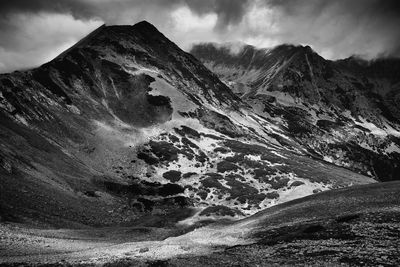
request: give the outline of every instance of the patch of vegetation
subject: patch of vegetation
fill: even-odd
[[[183,125],[179,128],[174,128],[175,132],[182,136],[186,136],[194,138],[200,138],[200,133],[199,133],[195,130],[189,127]]]
[[[364,132],[369,133],[372,131],[360,125],[355,124],[354,123],[353,128],[358,129]]]
[[[246,155],[261,155],[267,151],[268,150],[264,147],[259,145],[249,144],[244,143],[239,141],[233,140],[226,140],[224,143],[225,146],[229,148],[234,152]]]
[[[283,160],[283,158],[273,153],[269,153],[271,152],[267,153],[266,153],[262,155],[261,156],[261,160],[265,160],[274,164],[277,163],[284,163]]]
[[[177,184],[173,184],[169,183],[161,186],[162,187],[158,189],[158,194],[161,196],[169,196],[179,194],[184,192],[184,188],[181,186]]]
[[[210,138],[216,140],[225,140],[224,138],[211,134],[202,133],[200,134],[204,137]]]
[[[208,128],[214,129],[214,130],[232,138],[239,137],[243,136],[242,130],[237,127],[227,116],[221,114],[214,111],[209,110],[199,109],[198,114],[200,121],[201,124]]]
[[[228,188],[223,186],[218,180],[213,177],[207,177],[202,180],[201,181],[202,186],[206,188],[213,188],[221,190],[222,192],[226,192],[228,189]]]
[[[190,147],[186,146],[181,149],[177,147],[172,143],[164,141],[153,141],[153,140],[148,143],[147,148],[141,150],[138,154],[138,158],[144,160],[148,164],[152,165],[157,164],[161,162],[168,162],[177,161],[179,154],[185,155],[190,161],[194,158],[195,154]]]
[[[187,172],[189,173],[184,173],[182,176],[182,178],[187,179],[185,178],[190,178],[190,177],[198,174],[194,172]]]
[[[276,177],[268,182],[271,184],[271,188],[275,189],[275,190],[283,188],[287,186],[290,179],[285,177]]]
[[[151,148],[151,151],[158,157],[160,161],[174,161],[178,160],[178,155],[181,151],[172,144],[168,142],[162,141],[157,142],[155,141],[150,141],[149,144]]]
[[[312,124],[305,119],[303,118],[309,118],[310,114],[306,111],[300,108],[294,107],[287,107],[283,110],[279,110],[279,112],[287,122],[288,124],[288,131],[293,134],[301,136],[320,132],[320,130]]]
[[[295,181],[291,183],[290,186],[291,187],[296,187],[304,184],[304,182],[300,181]]]
[[[202,151],[199,151],[197,155],[196,153],[196,157],[195,155],[197,161],[201,163],[204,163],[209,160],[208,156]]]
[[[146,162],[147,164],[152,165],[158,164],[159,162],[158,158],[155,157],[151,155],[147,152],[148,153],[144,152],[139,152],[137,155],[138,158]]]
[[[245,155],[240,153],[236,153],[235,155],[231,156],[225,158],[225,161],[228,161],[234,163],[239,163],[243,162]]]
[[[224,176],[220,174],[216,173],[206,173],[207,177],[215,179],[224,179]]]
[[[214,206],[208,207],[202,211],[199,215],[202,216],[209,216],[213,215],[222,216],[229,216],[233,217],[239,214],[242,215],[239,211],[235,210],[232,209],[223,205],[216,205],[218,206]]]
[[[199,147],[187,138],[185,137],[182,138],[182,143],[186,146],[197,149],[199,149]]]
[[[174,143],[179,143],[180,139],[179,141],[179,138],[172,134],[168,134],[169,140]]]
[[[208,194],[205,190],[199,190],[197,193],[198,196],[203,200],[205,200],[207,198]]]
[[[172,109],[170,99],[167,97],[160,95],[155,95],[157,96],[147,94],[146,96],[147,100],[148,101],[150,105],[157,106],[167,106]]]
[[[181,174],[183,174],[179,171],[173,170],[169,170],[171,171],[164,172],[163,175],[164,178],[174,183],[175,182],[179,181],[181,178]]]
[[[253,170],[254,178],[259,180],[261,181],[265,181],[263,180],[268,179],[269,176],[276,174],[277,171],[276,170],[269,167],[265,168],[265,167],[262,169],[255,169]]]
[[[241,170],[241,168],[234,164],[228,161],[227,161],[224,160],[218,163],[217,164],[217,172],[221,173],[225,173],[225,172]]]
[[[367,166],[376,173],[377,177],[380,181],[385,181],[400,180],[400,154],[396,153],[392,153],[388,155],[380,154],[370,150],[364,148],[355,143],[331,143],[333,144],[328,144],[328,148],[333,152],[338,151],[344,152],[344,158],[348,161],[358,163],[362,163]],[[366,173],[365,168],[361,169],[357,170]],[[353,165],[357,168],[357,164]]]
[[[272,192],[270,192],[266,193],[266,197],[269,199],[276,199],[280,197],[278,196],[280,196],[278,192],[274,191]]]
[[[214,149],[214,152],[217,152],[225,154],[230,152],[230,150],[226,148],[222,147],[218,147]]]
[[[230,197],[226,199],[236,199],[241,203],[243,204],[247,202],[250,204],[259,204],[262,200],[266,199],[264,194],[259,194],[258,190],[255,188],[245,183],[239,181],[232,177],[227,177],[227,181],[228,179],[227,185],[231,187],[229,190],[230,196]]]

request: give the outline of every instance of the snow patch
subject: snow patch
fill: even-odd
[[[396,144],[392,142],[389,147],[386,148],[385,151],[387,154],[394,153],[399,153],[400,155],[400,149]]]

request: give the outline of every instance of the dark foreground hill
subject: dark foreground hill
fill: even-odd
[[[157,239],[154,230],[139,228],[119,228],[72,230],[28,230],[14,226],[3,225],[1,229],[3,234],[0,263],[13,264],[17,266],[22,263],[49,263],[62,265],[79,263],[83,266],[106,264],[105,266],[214,266],[218,265],[231,266],[302,266],[306,265],[321,266],[395,266],[399,265],[400,227],[400,182],[385,182],[328,191],[274,206],[247,218],[236,222],[222,222],[199,228],[177,237],[170,237],[161,241],[148,241]]]

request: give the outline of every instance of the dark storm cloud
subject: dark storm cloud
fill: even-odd
[[[157,10],[170,10],[179,6],[186,5],[194,12],[201,15],[213,12],[218,15],[218,27],[222,28],[227,25],[239,22],[246,10],[249,0],[117,0],[113,1],[93,0],[15,0],[11,1],[0,1],[0,16],[7,18],[10,14],[17,13],[38,13],[45,12],[68,13],[79,19],[86,19],[99,18],[111,23],[117,19],[113,12],[109,11],[113,9],[119,11],[129,8],[137,7],[141,9],[151,8]]]
[[[0,1],[0,16],[5,17],[6,18],[15,13],[36,13],[45,12],[68,13],[73,14],[74,16],[83,18],[85,17],[89,17],[93,15],[93,6],[88,2],[77,0],[14,0],[10,1]]]
[[[342,28],[334,32],[319,32],[317,37],[322,40],[329,40],[333,46],[348,36],[353,35],[354,42],[349,42],[348,47],[344,47],[345,50],[350,50],[352,45],[354,53],[359,53],[363,54],[362,49],[357,49],[357,46],[374,45],[380,45],[380,52],[375,55],[400,56],[400,0],[338,0],[334,1],[326,0],[265,0],[264,4],[276,9],[280,9],[287,18],[296,21],[296,25],[308,24],[310,22],[322,22],[322,24],[318,25],[321,29],[325,28],[324,22],[329,23],[333,21],[340,25]],[[310,33],[304,32],[303,34],[308,38],[310,43],[313,38]],[[294,28],[287,28],[288,31],[295,32]],[[317,20],[323,16],[325,20]],[[372,55],[365,55],[370,57]]]
[[[186,0],[187,1],[182,1],[190,7],[190,9],[201,15],[206,13],[215,12],[218,16],[218,22],[217,27],[222,28],[228,25],[233,24],[239,23],[247,10],[249,6],[249,0],[210,0],[206,1]]]
[[[108,24],[133,24],[141,20],[148,20],[153,23],[168,35],[174,34],[168,31],[171,27],[171,12],[181,7],[189,8],[195,14],[202,16],[212,13],[217,15],[217,20],[213,28],[209,29],[210,32],[214,31],[219,32],[229,25],[239,23],[245,13],[249,0],[243,0],[18,0],[6,1],[0,0],[0,72],[8,71],[20,68],[29,67],[42,63],[66,45],[77,41],[100,24],[104,22]],[[54,23],[49,23],[48,16],[52,19]],[[37,24],[36,29],[32,26]],[[63,16],[53,16],[58,14]],[[72,30],[75,26],[76,31]],[[178,23],[186,23],[183,21]],[[178,44],[181,44],[177,39]]]
[[[400,9],[400,1],[396,0],[338,0],[334,1],[330,0],[306,0],[308,1],[300,0],[265,0],[264,2],[268,5],[283,8],[288,14],[292,14],[296,13],[300,10],[302,6],[309,6],[311,11],[315,13],[320,13],[325,11],[333,6],[340,5],[343,7],[343,11],[353,13],[355,14],[360,13],[364,13],[364,15],[369,15],[363,12],[368,11],[368,10],[376,15],[382,15],[380,16],[388,15],[393,16],[399,15]]]
[[[273,45],[283,43],[308,44],[324,56],[332,59],[346,57],[356,54],[370,58],[378,56],[400,56],[400,0],[11,0],[0,0],[0,72],[33,65],[41,63],[63,47],[76,41],[102,23],[113,24],[132,24],[145,19],[156,25],[162,31],[180,45],[187,49],[189,41],[242,41],[261,46]],[[191,13],[180,12],[179,19],[171,18],[178,9],[190,10]],[[210,24],[203,18],[211,20]],[[262,9],[269,12],[262,13]]]

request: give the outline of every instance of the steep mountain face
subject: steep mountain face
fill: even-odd
[[[181,50],[149,23],[142,22],[132,26],[102,26],[52,61],[32,70],[0,75],[0,178],[0,216],[2,220],[65,226],[139,224],[146,220],[153,226],[165,226],[190,216],[192,222],[219,217],[242,217],[256,212],[263,208],[323,190],[373,182],[371,178],[331,164],[318,159],[289,135],[283,126],[275,125],[275,119],[255,112],[195,58]]]
[[[228,85],[236,95],[249,104],[258,115],[269,119],[286,130],[288,136],[295,139],[314,155],[334,164],[347,167],[355,171],[383,181],[400,179],[400,123],[399,103],[400,97],[400,59],[380,59],[372,62],[368,62],[355,58],[336,61],[325,60],[309,47],[283,45],[268,49],[259,49],[246,45],[241,50],[231,49],[232,45],[216,45],[212,43],[195,45],[190,51]]]

